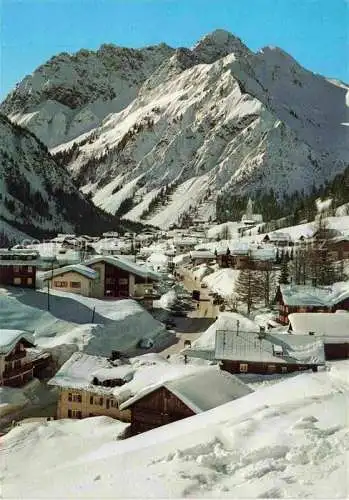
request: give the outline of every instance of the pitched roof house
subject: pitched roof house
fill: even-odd
[[[0,329],[0,385],[15,387],[22,386],[33,378],[36,365],[42,365],[42,361],[46,365],[50,360],[50,356],[46,353],[37,350],[34,355],[29,349],[34,348],[32,336],[24,331],[18,330]]]
[[[276,299],[279,309],[279,314],[277,320],[280,324],[288,325],[288,315],[292,313],[301,312],[301,313],[310,312],[333,312],[339,309],[349,310],[349,286],[339,287],[314,287],[306,285],[279,285],[276,295]]]
[[[283,333],[251,332],[239,332],[230,330],[219,330],[216,332],[215,359],[221,360],[221,368],[231,373],[255,373],[262,374],[285,373],[309,369],[316,371],[318,366],[322,366],[325,362],[323,341],[308,335],[302,335],[296,336]]]
[[[212,409],[253,392],[250,388],[235,377],[227,373],[218,370],[214,367],[210,367],[191,374],[180,376],[174,379],[151,386],[140,392],[122,404],[120,409],[131,409],[131,421],[130,434],[134,435]]]

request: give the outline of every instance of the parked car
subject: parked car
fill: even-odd
[[[142,349],[148,349],[153,347],[154,343],[154,341],[150,338],[142,338],[138,343],[138,347]]]
[[[208,288],[208,287],[206,283],[201,283],[201,288]]]

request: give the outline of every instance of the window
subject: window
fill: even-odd
[[[68,284],[68,282],[66,281],[54,281],[54,286],[58,288],[66,288]]]
[[[14,266],[13,267],[13,271],[18,273],[19,271],[20,273],[20,267],[16,265]]]
[[[106,399],[106,409],[109,409],[110,405],[110,400],[108,399]]]
[[[287,373],[287,367],[286,366],[282,366],[281,369],[282,373]]]
[[[15,277],[13,281],[14,285],[20,285],[22,282],[21,278],[17,277]]]
[[[276,366],[274,365],[268,365],[267,371],[269,372],[267,373],[274,373],[276,369]]]
[[[32,266],[28,266],[27,269],[29,273],[33,272],[33,270]]]
[[[115,284],[115,280],[116,279],[112,278],[109,277],[105,279],[105,283],[108,285],[113,285]]]
[[[72,401],[72,393],[68,393],[68,401]]]
[[[14,363],[14,369],[17,369],[21,368],[21,362],[20,360],[16,360]]]
[[[121,278],[118,280],[119,284],[120,285],[128,285],[128,279],[126,278]]]
[[[79,410],[70,410],[69,408],[68,413],[68,418],[76,418],[81,419],[82,417],[82,412]]]
[[[72,418],[72,410],[69,409],[68,412],[68,418]]]
[[[248,364],[240,364],[240,372],[243,373],[247,373],[248,371]]]
[[[81,288],[81,282],[77,282],[73,281],[75,282],[70,282],[70,288]]]
[[[99,401],[99,405],[102,406],[103,406],[103,397],[100,397]]]
[[[79,394],[75,394],[77,395],[73,395],[73,401],[76,402],[77,402],[81,403],[82,401],[82,396]]]
[[[32,285],[33,281],[32,278],[27,278],[27,283],[28,285]]]
[[[90,405],[93,405],[93,396],[90,396]]]

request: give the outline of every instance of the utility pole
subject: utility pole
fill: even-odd
[[[47,282],[47,310],[50,311],[50,279],[48,279]],[[53,278],[53,260],[51,260],[51,281]]]

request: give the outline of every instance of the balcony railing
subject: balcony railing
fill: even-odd
[[[26,352],[24,351],[16,351],[11,353],[5,357],[5,361],[13,361],[21,359],[25,357],[26,356]]]
[[[19,375],[23,375],[33,370],[33,366],[32,363],[26,363],[28,364],[23,364],[21,367],[17,368],[6,369],[3,373],[2,376],[3,380],[6,380],[17,377]]]

